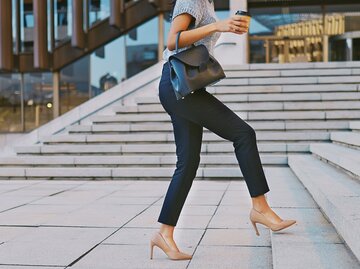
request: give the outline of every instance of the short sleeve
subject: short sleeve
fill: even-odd
[[[195,18],[195,24],[199,23],[202,17],[202,13],[201,2],[203,0],[177,0],[172,14],[172,20],[177,16],[181,14],[186,13],[190,14],[191,16]]]

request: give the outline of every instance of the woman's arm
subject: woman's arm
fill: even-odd
[[[239,15],[234,15],[227,19],[218,21],[199,27],[189,30],[184,30],[188,28],[188,27],[193,17],[187,13],[183,13],[183,14],[176,16],[172,22],[171,27],[169,31],[167,42],[167,48],[170,50],[175,50],[175,45],[177,32],[183,30],[179,39],[178,46],[180,48],[188,46],[205,37],[216,32],[232,32],[238,34],[242,34],[247,32],[247,21]]]

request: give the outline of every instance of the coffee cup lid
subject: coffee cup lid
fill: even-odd
[[[250,13],[246,11],[240,10],[239,9],[236,13],[236,15],[243,15],[251,17]]]

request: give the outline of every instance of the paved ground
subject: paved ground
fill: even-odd
[[[157,219],[169,181],[84,181],[74,180],[44,181],[22,180],[0,181],[0,269],[66,268],[83,269],[119,269],[173,268],[205,269],[219,268],[223,269],[270,268],[359,268],[358,264],[332,226],[324,217],[311,197],[289,168],[264,168],[271,190],[267,196],[270,204],[281,217],[298,219],[297,224],[281,232],[273,233],[262,225],[258,225],[261,236],[257,237],[248,217],[251,201],[244,181],[194,181],[193,185],[175,231],[175,238],[180,249],[195,255],[191,261],[170,261],[159,248],[154,247],[154,259],[150,260],[149,237],[159,226]],[[306,258],[299,263],[299,259]]]

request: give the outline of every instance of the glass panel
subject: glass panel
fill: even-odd
[[[220,20],[229,18],[230,16],[230,11],[228,10],[218,10],[220,11],[215,11],[216,15]]]
[[[86,56],[77,61],[62,69],[60,73],[60,114],[63,114],[68,111],[86,101],[89,99],[89,87],[90,75],[89,77],[90,70],[89,68],[90,64],[89,62],[90,56]]]
[[[17,74],[11,74],[7,75],[3,74],[0,77],[0,132],[22,132],[21,119],[21,106],[20,99],[21,101],[20,84],[20,76]]]
[[[88,0],[89,2],[89,23],[90,27],[97,22],[102,20],[110,16],[110,0]]]
[[[360,61],[360,38],[357,38],[353,39],[353,60],[356,61]]]
[[[20,22],[21,28],[20,32],[21,36],[21,51],[24,52],[28,52],[33,50],[33,36],[34,30],[33,32],[34,22],[33,9],[33,5],[32,1],[28,1],[20,0]]]
[[[126,66],[126,79],[153,65],[158,62],[158,17],[155,17],[149,21],[129,31],[125,38],[126,48],[127,61]]]
[[[326,20],[325,25],[326,31],[330,36],[329,40],[330,48],[330,61],[342,61],[359,59],[358,52],[359,47],[357,41],[360,37],[360,4],[353,4],[351,5],[329,5],[325,6],[326,16]]]
[[[53,111],[52,104],[53,98],[52,77],[52,73],[30,73],[24,75],[24,98],[25,120],[25,130],[28,131],[36,128],[53,119]]]
[[[16,4],[17,0],[12,0],[12,32],[13,48],[13,52],[16,53],[17,53],[16,48],[16,31],[17,27],[16,20]]]
[[[126,78],[126,73],[125,36],[122,36],[103,47],[99,49],[95,52],[91,54],[90,60],[91,78],[91,97],[95,96],[103,92],[117,84]]]
[[[346,59],[346,40],[333,40],[335,41],[331,41],[331,44],[330,57],[332,61],[345,61]]]
[[[70,0],[54,0],[54,29],[55,43],[55,47],[57,46],[64,41],[69,39],[71,37],[72,31],[71,25],[72,21],[72,12],[71,8],[72,8]]]

